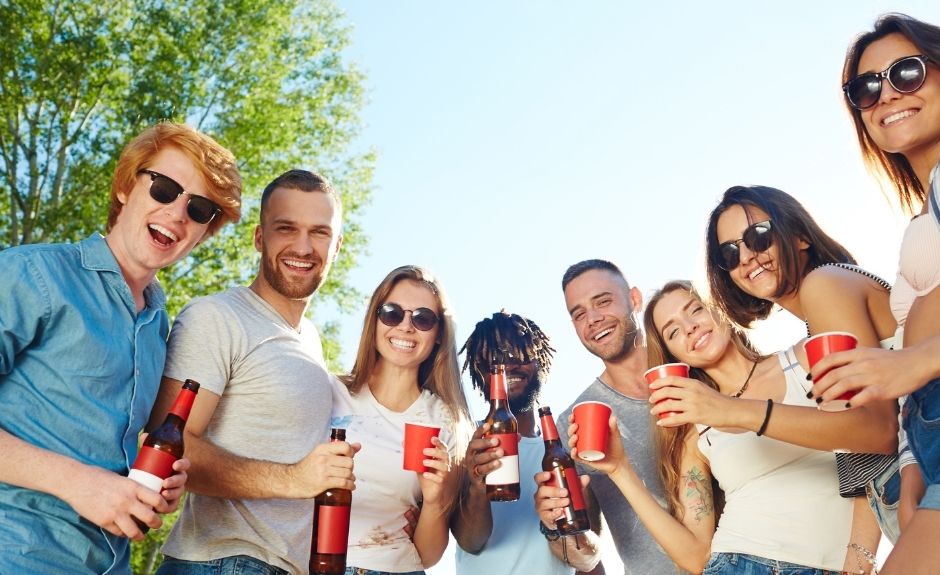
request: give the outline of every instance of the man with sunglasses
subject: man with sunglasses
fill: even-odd
[[[241,182],[233,155],[214,140],[185,125],[166,123],[146,129],[126,145],[118,161],[113,179],[106,237],[96,233],[79,243],[19,246],[0,253],[0,420],[0,573],[129,573],[129,538],[143,538],[137,522],[156,528],[162,524],[157,514],[174,510],[186,480],[187,460],[178,461],[159,494],[125,477],[137,454],[138,436],[154,404],[163,367],[168,323],[164,293],[155,278],[157,271],[187,256],[196,244],[217,231],[224,223],[239,219]],[[187,213],[187,201],[176,201],[184,189],[190,201],[195,199],[213,205],[212,218],[198,220]],[[180,191],[171,198],[159,190],[175,187]]]
[[[587,350],[602,360],[605,370],[578,397],[571,406],[584,401],[598,401],[608,404],[617,418],[624,450],[642,481],[657,498],[664,500],[663,485],[658,473],[654,439],[651,434],[649,392],[644,376],[647,366],[647,353],[636,315],[642,306],[642,295],[636,287],[631,288],[617,266],[607,260],[591,259],[571,265],[563,275],[562,284],[566,306],[579,339]],[[595,499],[606,520],[626,574],[647,575],[676,575],[676,567],[648,532],[620,491],[606,474],[578,464],[579,472],[591,475],[585,492]],[[572,406],[557,417],[559,437],[567,446],[569,419]]]
[[[352,471],[354,447],[345,442],[329,444],[332,386],[315,325],[303,316],[315,291],[321,286],[342,245],[340,199],[326,179],[306,170],[291,170],[274,179],[261,194],[260,224],[255,228],[254,245],[261,254],[260,269],[252,283],[191,301],[179,314],[170,333],[166,366],[160,394],[148,427],[159,425],[187,377],[202,383],[185,430],[186,454],[191,463],[186,504],[163,549],[166,558],[158,573],[219,574],[251,572],[268,573],[307,573],[314,497],[328,488],[354,488]]]
[[[484,476],[499,466],[498,459],[502,454],[495,440],[483,438],[483,427],[477,429],[469,445],[464,462],[469,480],[463,487],[464,492],[451,517],[451,530],[459,547],[456,553],[457,575],[483,573],[561,575],[574,573],[575,567],[587,571],[595,567],[599,559],[596,533],[590,532],[562,538],[557,532],[535,526],[540,520],[533,502],[538,485],[532,478],[542,471],[541,463],[544,453],[544,443],[538,432],[536,412],[543,387],[547,381],[554,351],[548,338],[533,321],[502,311],[478,322],[462,349],[465,354],[464,370],[469,369],[473,386],[489,402],[488,380],[492,355],[497,352],[509,357],[506,376],[510,408],[517,419],[520,433],[519,454],[521,495],[516,502],[491,504],[486,493]],[[592,523],[599,529],[599,517]]]

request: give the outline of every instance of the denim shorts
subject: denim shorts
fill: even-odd
[[[383,571],[378,571],[355,567],[351,566],[347,566],[344,575],[425,575],[425,571],[415,571],[403,573],[395,573]]]
[[[288,571],[268,564],[258,559],[244,555],[240,555],[205,561],[188,561],[166,556],[156,575],[289,575]]]
[[[711,554],[710,558],[701,575],[839,575],[840,571],[825,570],[746,554],[720,552]]]
[[[892,544],[896,543],[899,533],[897,510],[900,497],[900,488],[901,480],[899,468],[896,461],[866,485],[866,493],[868,502],[882,531]]]
[[[919,507],[927,509],[940,510],[940,379],[935,379],[911,394],[904,405],[903,425],[908,437],[909,444],[917,462],[927,488]]]

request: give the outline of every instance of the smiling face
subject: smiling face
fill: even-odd
[[[706,369],[719,361],[732,347],[730,325],[725,321],[717,321],[713,312],[691,293],[678,288],[662,296],[655,304],[652,315],[657,337],[661,340],[671,355],[678,361],[686,363],[693,367]]]
[[[861,112],[861,118],[867,132],[877,146],[886,152],[903,154],[912,164],[934,165],[940,158],[940,70],[935,63],[928,63],[925,81],[921,88],[909,94],[903,94],[894,90],[886,80],[882,81],[881,96],[875,105]],[[873,42],[864,50],[859,60],[858,73],[880,72],[902,57],[921,54],[920,50],[902,34],[894,33]]]
[[[748,294],[761,299],[772,300],[777,292],[780,280],[777,262],[777,243],[772,243],[768,249],[762,252],[754,252],[742,241],[737,243],[739,250],[740,262],[736,268],[727,272],[736,286]],[[716,227],[718,244],[741,239],[745,230],[753,223],[769,220],[769,215],[758,207],[737,204],[730,207],[719,216]]]
[[[642,301],[638,290],[629,288],[624,280],[607,270],[591,269],[572,279],[564,289],[566,305],[579,338],[584,346],[593,354],[606,362],[614,362],[625,358],[638,346],[639,329],[633,317],[634,306],[639,306]]]
[[[397,367],[417,370],[431,354],[437,341],[440,324],[427,331],[417,330],[412,323],[410,311],[405,313],[404,319],[396,326],[387,326],[376,317],[375,347],[379,355],[379,362],[387,362]],[[395,284],[380,305],[395,303],[405,310],[412,310],[423,307],[430,309],[441,318],[442,314],[441,307],[436,295],[424,283],[405,279]]]
[[[325,279],[341,244],[340,225],[340,214],[331,195],[317,191],[303,191],[291,188],[277,188],[271,194],[266,204],[261,225],[255,229],[255,246],[261,253],[261,264],[260,281],[281,297],[291,300],[306,300],[316,291]]]
[[[523,363],[506,363],[506,376],[507,390],[510,409],[514,413],[520,413],[526,411],[530,411],[534,409],[543,386],[542,373],[537,362]],[[489,402],[489,390],[487,385],[484,398]]]
[[[150,197],[151,178],[145,174],[139,174],[131,191],[116,194],[117,199],[123,206],[108,235],[107,241],[124,274],[145,282],[153,278],[157,271],[184,258],[205,235],[208,228],[207,224],[198,224],[189,218],[187,212],[188,194],[182,194],[170,204],[162,204]],[[147,163],[146,168],[165,175],[180,184],[186,191],[196,195],[209,196],[203,178],[187,155],[175,147],[164,147]]]

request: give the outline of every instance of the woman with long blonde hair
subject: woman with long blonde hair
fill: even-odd
[[[356,458],[357,487],[350,522],[347,573],[420,573],[439,561],[448,543],[448,517],[456,498],[461,466],[456,464],[465,451],[471,428],[469,412],[459,377],[453,322],[446,295],[436,277],[419,266],[402,266],[389,273],[376,289],[367,308],[363,330],[354,367],[348,375],[341,377],[334,394],[332,426],[346,428],[348,438],[363,445]],[[402,470],[402,445],[406,421],[441,427],[440,435],[425,452],[425,466],[431,470],[421,473]],[[412,507],[420,507],[418,519],[412,526],[406,515]]]

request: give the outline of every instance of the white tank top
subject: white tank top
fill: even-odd
[[[743,553],[820,569],[841,571],[849,539],[852,520],[852,500],[839,497],[839,485],[834,454],[793,445],[751,432],[731,433],[709,428],[698,440],[698,448],[709,461],[712,473],[725,493],[726,503],[713,539],[711,551]],[[791,350],[777,353],[786,381],[784,404],[817,407],[813,401],[806,398],[807,386],[806,375]]]

